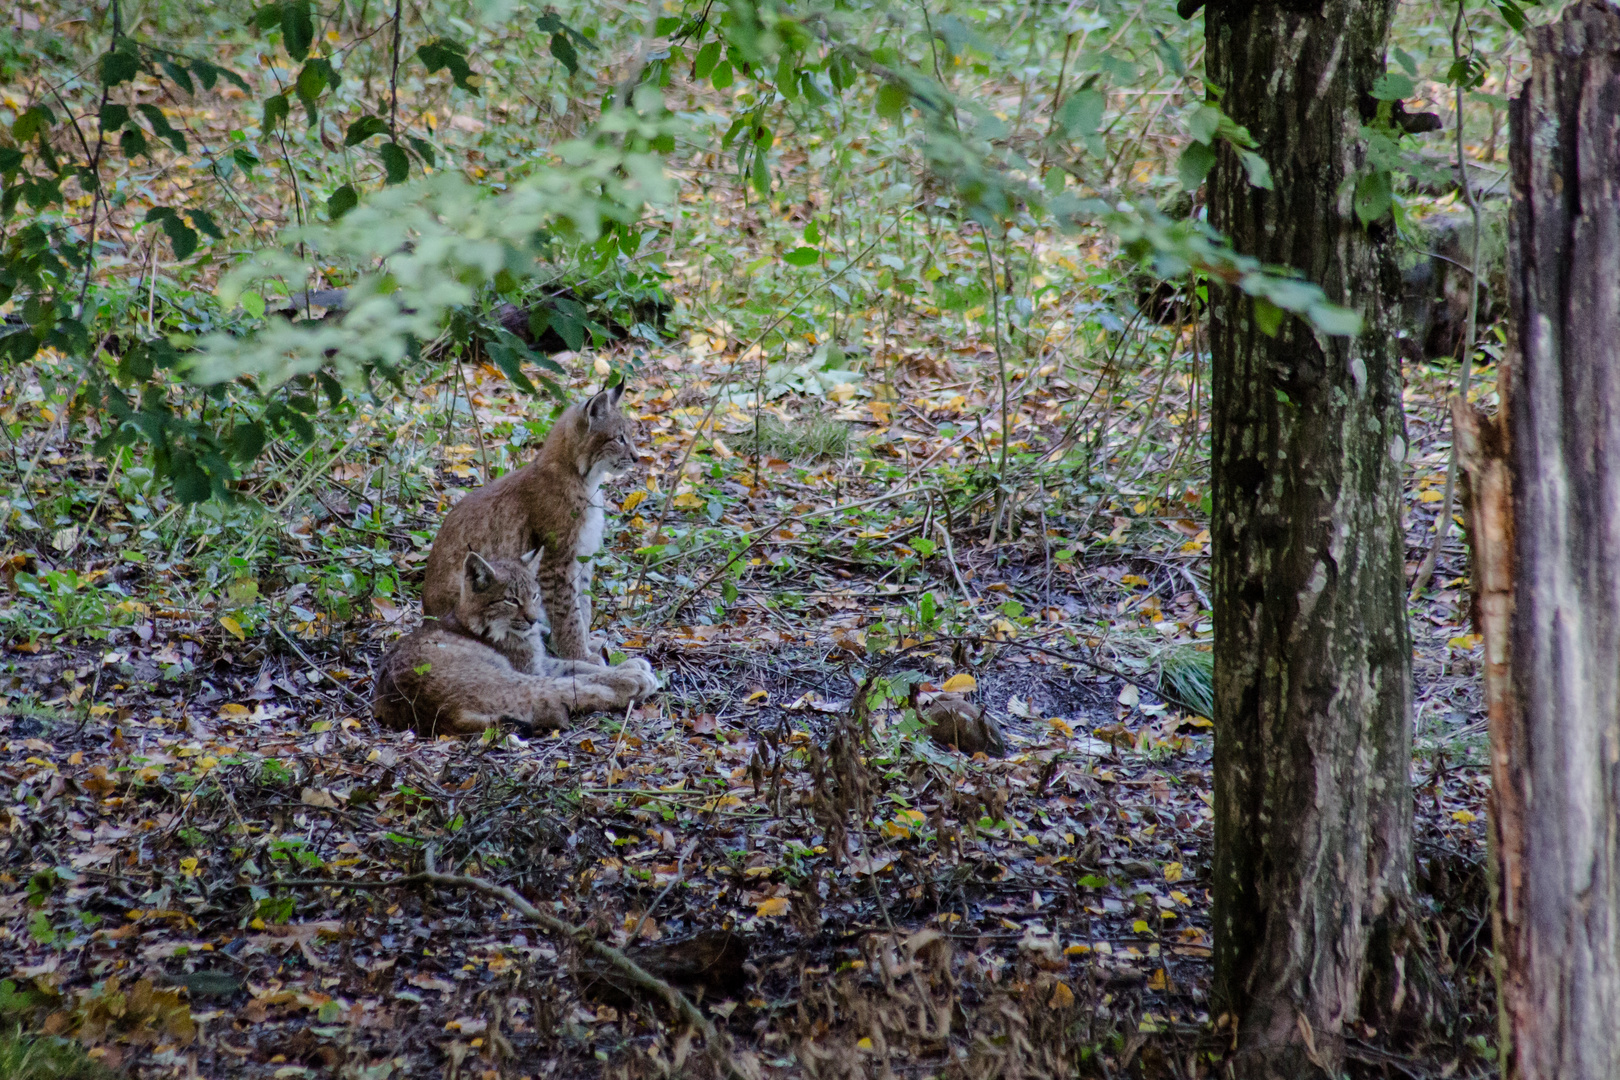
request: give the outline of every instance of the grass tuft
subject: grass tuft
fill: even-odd
[[[0,1076],[10,1080],[110,1080],[113,1073],[87,1056],[82,1046],[72,1040],[40,1035],[26,1034],[18,1026],[9,1033],[0,1034]]]
[[[1169,650],[1162,658],[1159,667],[1159,696],[1197,715],[1212,717],[1214,708],[1213,697],[1213,653],[1189,644]]]
[[[762,452],[786,460],[800,460],[843,456],[849,449],[851,437],[849,425],[845,422],[818,416],[798,419],[786,424],[772,413],[761,417],[759,439]]]

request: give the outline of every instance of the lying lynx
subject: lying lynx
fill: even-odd
[[[504,721],[524,731],[565,726],[570,713],[619,709],[654,692],[657,685],[651,666],[639,657],[608,669],[591,663],[547,657],[540,636],[542,609],[534,569],[538,553],[520,559],[490,558],[469,551],[463,559],[459,596],[453,610],[399,640],[383,659],[374,691],[373,711],[380,724],[397,730],[412,729],[424,736],[477,734]]]
[[[426,615],[441,616],[453,611],[461,594],[461,565],[466,554],[475,550],[493,558],[515,559],[537,548],[542,549],[537,577],[551,628],[551,646],[556,656],[573,661],[597,661],[600,648],[590,637],[590,559],[600,548],[604,532],[603,481],[629,470],[636,458],[631,421],[618,409],[622,383],[562,412],[533,462],[468,495],[450,511],[436,537],[426,567],[422,606]]]

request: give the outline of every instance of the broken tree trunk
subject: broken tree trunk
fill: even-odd
[[[1533,31],[1531,77],[1511,111],[1510,305],[1517,341],[1499,378],[1503,406],[1494,420],[1454,401],[1459,447],[1468,478],[1467,505],[1480,619],[1486,652],[1485,684],[1492,746],[1493,789],[1489,815],[1494,862],[1494,910],[1505,1076],[1515,1080],[1620,1076],[1620,9],[1605,0],[1580,0],[1555,24]]]

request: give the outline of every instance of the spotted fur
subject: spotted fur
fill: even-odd
[[[537,577],[550,626],[552,651],[560,659],[599,663],[600,649],[591,638],[591,559],[601,547],[605,525],[602,483],[628,471],[637,460],[632,421],[619,410],[622,384],[565,409],[531,463],[464,497],[447,515],[428,557],[422,603],[426,615],[437,616],[453,611],[458,598],[461,562],[469,551],[479,551],[490,557],[513,558],[540,549]]]
[[[383,659],[374,691],[373,711],[380,724],[399,730],[412,729],[425,736],[475,734],[503,722],[524,731],[565,726],[571,713],[619,709],[654,692],[657,684],[650,665],[640,657],[612,667],[547,657],[540,635],[543,610],[535,574],[538,552],[517,559],[483,556],[471,551],[463,557],[458,600],[452,612],[425,621],[422,627],[398,641]]]

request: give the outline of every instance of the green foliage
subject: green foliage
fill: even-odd
[[[88,1057],[83,1046],[72,1040],[51,1036],[26,1034],[20,1026],[14,1026],[9,1033],[0,1034],[0,1075],[12,1080],[108,1080],[114,1074]]]
[[[1187,139],[1147,186],[1116,179],[1122,159],[1142,146],[1120,92],[1199,83],[1197,39],[1167,12],[1147,13],[1102,44],[1105,14],[1076,15],[1061,30],[1065,48],[1009,37],[1003,10],[873,13],[822,2],[682,7],[647,26],[637,17],[582,8],[482,26],[432,7],[363,33],[303,0],[262,4],[244,22],[166,10],[130,27],[103,26],[99,57],[85,79],[64,82],[64,101],[28,101],[0,141],[0,302],[16,309],[0,340],[0,362],[28,363],[46,348],[73,359],[82,385],[75,405],[103,422],[98,450],[140,450],[157,480],[184,501],[231,497],[244,473],[270,448],[304,449],[343,400],[390,380],[421,378],[445,340],[469,341],[526,393],[555,389],[544,359],[490,317],[501,302],[529,303],[533,334],[551,332],[573,351],[604,338],[601,314],[549,298],[560,284],[615,276],[629,295],[658,291],[660,229],[645,216],[674,194],[667,167],[676,148],[719,152],[760,199],[783,200],[782,153],[806,135],[852,124],[938,190],[927,205],[956,227],[1000,235],[1046,228],[1112,233],[1124,255],[1161,277],[1210,276],[1250,294],[1265,326],[1296,312],[1325,334],[1356,333],[1359,318],[1329,303],[1314,285],[1238,254],[1199,220],[1166,218],[1147,195],[1202,184],[1224,143],[1260,189],[1273,181],[1249,134],[1223,114],[1213,85],[1179,120]],[[1417,68],[1397,49],[1403,67],[1378,81],[1379,115],[1368,125],[1369,167],[1355,182],[1354,208],[1369,223],[1396,209],[1401,175],[1418,175],[1387,110],[1412,88]],[[525,137],[514,124],[476,140],[494,169],[441,168],[449,135],[440,116],[514,86],[556,121],[546,136]],[[106,228],[142,201],[130,172],[188,174],[183,195],[140,207],[142,236],[162,237],[164,270],[155,284],[112,270]],[[225,146],[197,134],[180,111],[134,93],[138,81],[185,107],[224,87],[247,95]],[[967,312],[983,305],[983,281],[923,278],[937,268],[898,260],[875,287],[908,298],[934,282],[943,305]],[[1028,95],[1032,116],[999,116],[981,103],[975,88],[1011,70],[1017,55],[1053,87]],[[783,267],[855,276],[858,269],[810,225],[802,238],[779,246]],[[350,300],[339,317],[291,322],[281,315],[307,287],[347,286]],[[273,189],[292,219],[271,247],[245,196]],[[611,84],[593,67],[605,41],[641,65]],[[437,109],[400,110],[400,83],[436,95]],[[26,61],[70,68],[75,60],[58,42]],[[1452,82],[1476,87],[1485,66],[1469,55]],[[677,113],[666,103],[702,91],[710,105]],[[871,200],[903,199],[903,183]],[[89,198],[90,221],[69,209]],[[225,48],[183,45],[212,37]]]

